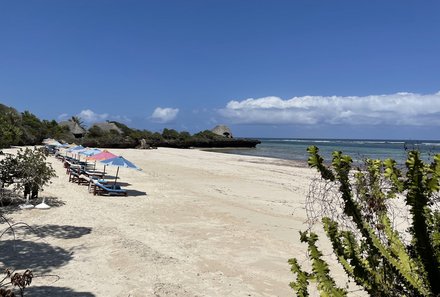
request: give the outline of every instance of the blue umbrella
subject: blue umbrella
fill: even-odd
[[[119,168],[120,167],[130,168],[140,170],[142,170],[134,164],[123,157],[121,156],[117,156],[119,157],[109,158],[111,159],[102,160],[101,162],[107,165],[116,166],[118,167],[115,179],[115,184],[118,176]]]
[[[73,147],[67,150],[67,152],[71,152],[84,149],[85,148],[81,145],[80,145]]]
[[[44,141],[43,139],[43,144],[47,145],[48,146],[61,147],[62,145],[61,143],[56,140],[52,139],[45,139]]]
[[[79,155],[86,155],[84,156],[89,157],[98,154],[102,152],[100,149],[94,148],[86,148],[84,149],[79,151]],[[96,165],[96,161],[95,160],[94,168],[95,170]]]
[[[88,148],[84,148],[82,145],[78,145],[76,146],[66,150],[66,156],[68,151],[69,152],[73,154],[73,155],[77,155],[78,159],[79,160],[80,160],[80,156],[79,153],[83,151],[88,150]]]
[[[95,155],[102,152],[101,150],[96,148],[91,148],[93,149],[88,149],[80,151],[79,154],[85,155],[86,156],[90,156]]]

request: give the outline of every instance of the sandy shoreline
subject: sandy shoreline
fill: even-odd
[[[20,245],[34,251],[33,256],[25,259],[37,274],[59,275],[60,279],[45,277],[36,278],[29,291],[40,297],[47,291],[52,296],[294,296],[288,285],[293,278],[287,260],[291,257],[305,258],[305,246],[299,243],[298,231],[305,229],[304,201],[311,178],[315,173],[307,168],[293,167],[291,162],[272,159],[189,150],[160,148],[156,150],[113,149],[113,153],[122,155],[143,169],[139,171],[122,168],[119,173],[122,182],[128,183],[129,197],[102,197],[89,194],[86,187],[70,183],[61,162],[49,156],[58,175],[41,195],[49,198],[49,204],[58,205],[47,211],[15,211],[7,216],[16,222],[23,221],[35,228],[43,238],[39,238],[29,232],[19,232]],[[11,256],[4,261],[4,265],[16,265],[26,269],[20,261]],[[108,168],[110,174],[115,173],[116,167]]]

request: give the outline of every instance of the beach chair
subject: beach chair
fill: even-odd
[[[116,185],[104,185],[95,180],[93,180],[94,187],[93,192],[94,195],[110,195],[127,196],[127,191],[121,188],[120,186]]]
[[[96,183],[105,184],[107,182],[106,180],[97,178],[98,177],[89,176],[89,184],[88,189],[89,193],[95,193]]]
[[[69,182],[77,182],[78,177],[79,179],[79,174],[76,172],[72,170],[68,170],[69,178]]]
[[[89,185],[90,179],[86,176],[82,174],[78,174],[78,172],[71,170],[69,174],[69,182],[77,183],[78,184]]]

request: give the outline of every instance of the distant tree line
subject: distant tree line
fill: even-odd
[[[253,147],[260,142],[258,140],[240,139],[230,139],[216,134],[208,130],[202,131],[192,135],[186,131],[179,132],[173,129],[163,129],[162,133],[136,129],[131,128],[124,124],[114,121],[107,121],[114,124],[118,127],[120,131],[112,130],[105,130],[94,124],[87,130],[79,117],[72,117],[71,121],[76,123],[87,131],[82,137],[77,138],[72,134],[67,126],[61,126],[55,121],[41,120],[29,111],[19,112],[13,108],[0,104],[0,148],[10,147],[12,145],[34,145],[41,144],[45,138],[52,138],[69,143],[73,142],[87,146],[94,147],[111,148],[160,147],[174,147],[178,148],[199,147]]]
[[[46,120],[41,120],[37,117],[28,111],[20,113],[13,108],[0,104],[0,148],[8,147],[12,145],[31,145],[40,144],[44,138],[50,137],[60,139],[67,139],[69,136],[69,132],[67,127],[63,128],[54,120],[50,121]]]

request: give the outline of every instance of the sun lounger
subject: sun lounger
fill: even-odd
[[[89,178],[89,188],[88,186],[89,193],[94,193],[96,187],[96,183],[99,183],[105,185],[107,184],[107,180],[103,179],[100,179],[92,176],[90,177]]]
[[[92,178],[100,178],[100,179],[104,178],[104,177],[106,173],[104,171],[90,170],[85,170],[84,174]]]
[[[69,174],[69,182],[77,183],[80,184],[89,185],[90,179],[86,176],[82,174],[78,174],[78,173],[72,170]]]
[[[127,196],[127,191],[123,189],[120,188],[120,186],[111,184],[112,185],[104,185],[95,180],[93,180],[94,187],[93,194],[96,195],[106,195],[104,194],[111,195],[116,195]]]
[[[63,162],[65,161],[65,156],[62,155],[58,153],[54,155],[56,156],[55,157],[59,160]]]

